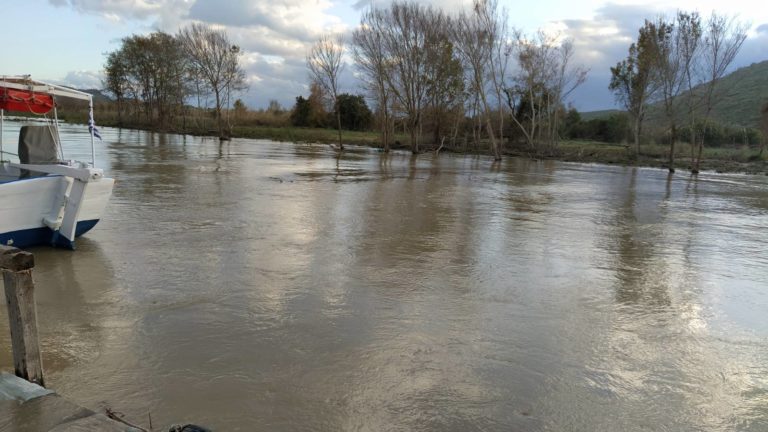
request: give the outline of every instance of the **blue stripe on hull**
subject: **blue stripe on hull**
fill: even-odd
[[[4,245],[8,245],[11,240],[14,247],[24,248],[41,245],[50,245],[74,249],[74,244],[46,227],[35,228],[4,233],[0,233],[0,244]],[[95,226],[99,220],[78,221],[76,229],[76,237],[83,235]]]

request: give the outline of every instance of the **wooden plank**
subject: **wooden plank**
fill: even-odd
[[[34,255],[11,246],[0,245],[0,269],[3,269],[11,271],[18,271],[30,269],[34,267]]]
[[[34,296],[34,282],[32,276],[32,268],[34,264],[33,255],[15,248],[0,247],[0,270],[2,274],[6,299],[13,354],[14,366],[16,375],[34,383],[44,386],[42,359],[39,347],[36,310]]]

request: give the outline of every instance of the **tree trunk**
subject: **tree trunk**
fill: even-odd
[[[639,158],[640,150],[640,129],[641,125],[640,120],[636,118],[635,120],[635,124],[633,128],[634,145],[634,149],[635,157],[637,160]]]
[[[699,143],[698,148],[698,153],[692,173],[696,173],[695,174],[699,173],[700,169],[700,164],[702,156],[704,144],[704,138],[702,137]]]
[[[216,115],[218,134],[221,139],[223,136],[222,118],[221,111],[221,105],[220,92],[218,88],[215,88],[216,108]]]
[[[336,114],[337,124],[339,143],[339,151],[343,151],[344,147],[342,141],[342,133],[341,124],[340,111],[338,107],[338,100],[336,103]]]
[[[670,150],[669,154],[668,167],[670,173],[675,173],[674,163],[675,165],[675,148],[677,137],[677,133],[676,126],[672,124],[671,131]]]

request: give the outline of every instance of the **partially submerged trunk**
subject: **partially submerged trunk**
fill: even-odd
[[[675,149],[677,138],[677,132],[676,125],[673,124],[671,127],[671,131],[670,148],[668,163],[668,168],[670,173],[675,173]]]

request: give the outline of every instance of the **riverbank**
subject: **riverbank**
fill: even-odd
[[[562,141],[554,152],[538,153],[516,146],[505,148],[503,155],[539,159],[548,159],[575,162],[648,167],[664,169],[668,167],[668,145],[648,144],[642,146],[640,155],[636,157],[628,145],[591,141]],[[759,149],[727,147],[706,147],[704,152],[701,164],[701,171],[712,171],[722,173],[768,174],[768,152],[759,153]],[[338,143],[338,132],[332,129],[306,128],[287,126],[233,126],[232,131],[232,138],[266,139],[281,142],[290,142],[332,144]],[[363,131],[343,131],[342,139],[345,144],[381,148],[379,132]],[[690,146],[686,143],[679,143],[676,147],[676,170],[690,170]],[[444,147],[441,151],[465,154],[490,154],[485,145],[478,146],[470,143],[457,148]],[[168,132],[201,136],[215,136],[217,132],[205,127],[188,127],[180,130],[173,130]],[[406,134],[395,134],[393,149],[409,149]],[[152,131],[152,127],[131,124],[122,126]],[[120,127],[120,125],[106,121],[103,126]],[[426,151],[431,151],[431,147],[425,146]]]
[[[589,141],[562,141],[556,151],[550,154],[540,154],[517,148],[505,149],[504,154],[509,156],[559,160],[571,162],[593,163],[660,168],[668,168],[668,147],[660,145],[642,145],[640,156],[635,157],[628,145]],[[705,148],[701,166],[701,171],[713,171],[723,173],[768,174],[768,154],[760,155],[757,149],[719,148]],[[307,142],[333,144],[338,141],[337,131],[329,129],[297,128],[292,127],[234,127],[233,137],[241,138],[266,139],[283,142]],[[342,138],[345,144],[381,147],[378,133],[368,132],[344,131]],[[685,143],[679,143],[676,150],[676,169],[681,170],[690,170],[690,146]],[[474,148],[470,145],[463,149],[446,148],[441,151],[471,154],[487,154],[488,150]],[[406,141],[406,136],[396,136],[397,144],[393,145],[393,149],[409,149],[408,145],[398,144]]]

